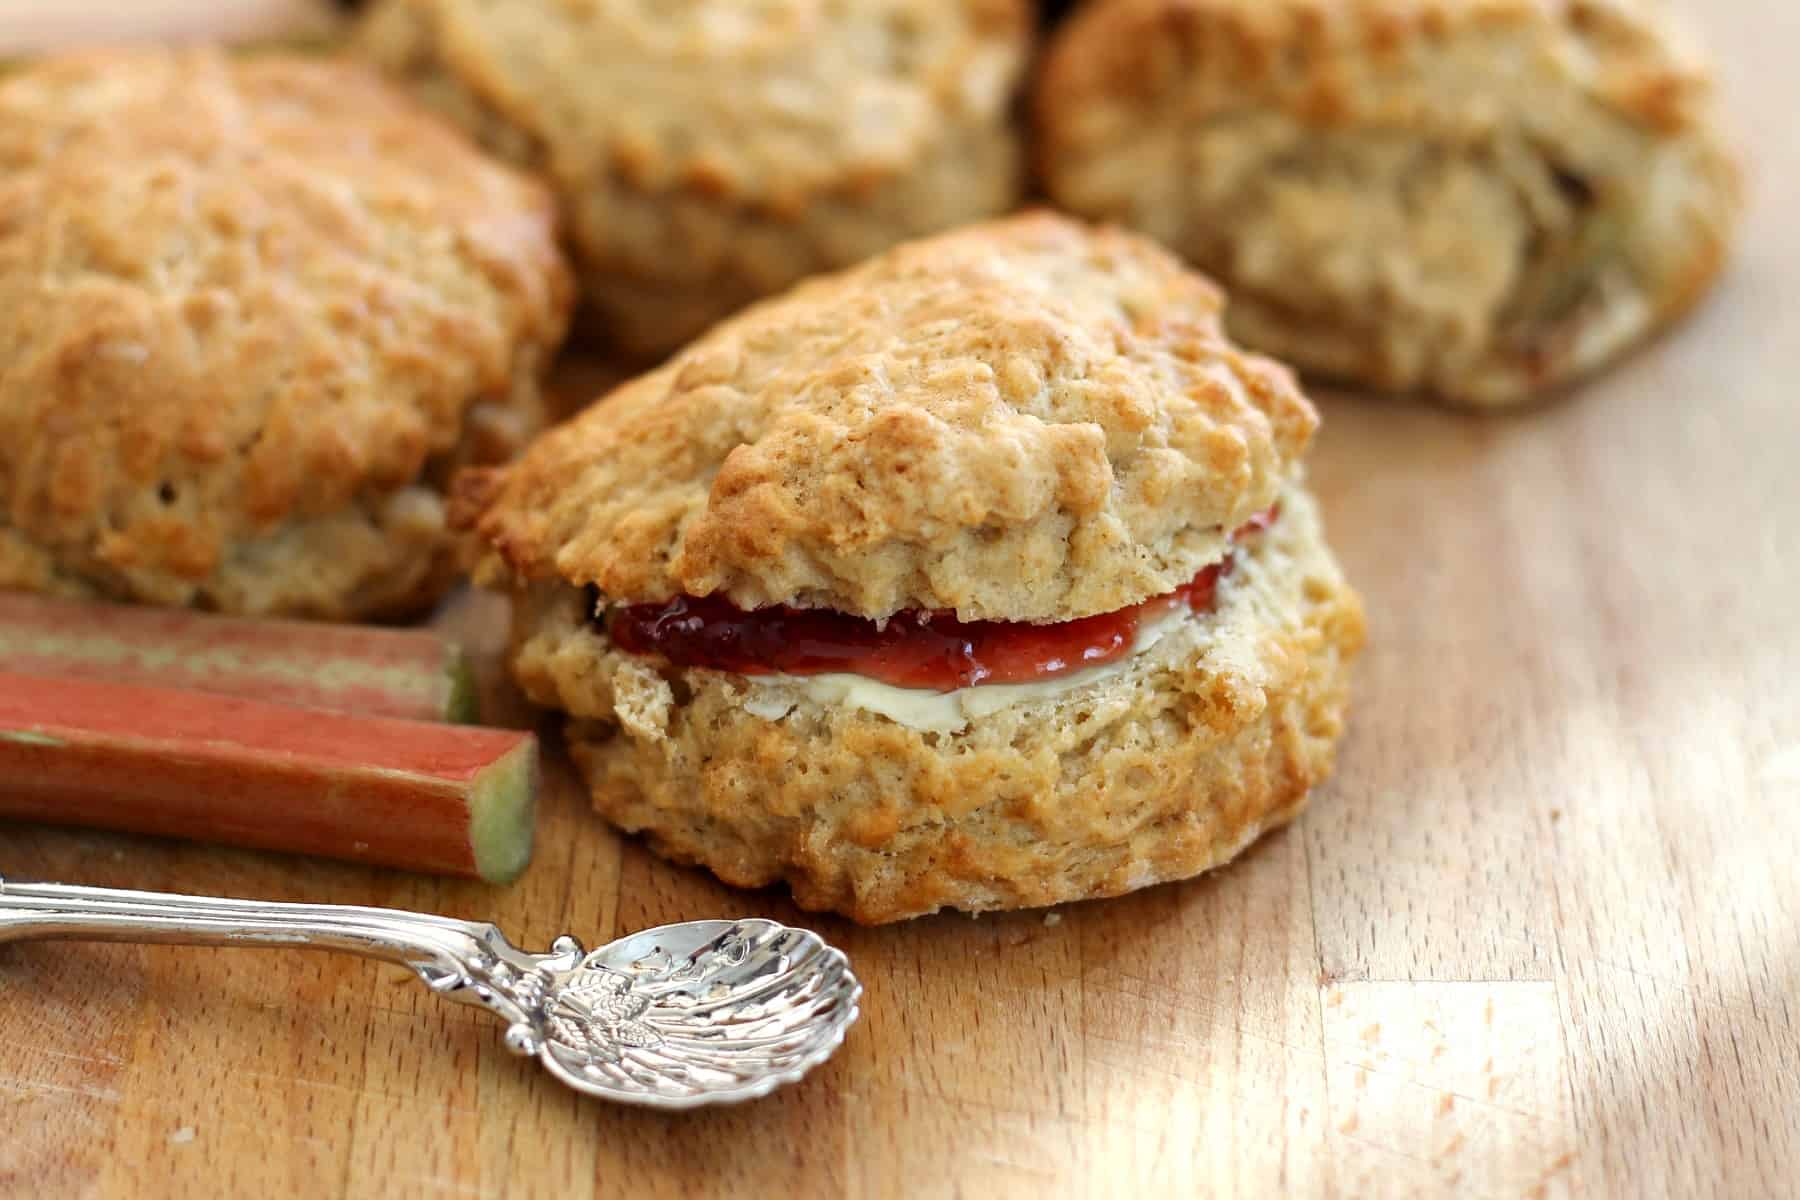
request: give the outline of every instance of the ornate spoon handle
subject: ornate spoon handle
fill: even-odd
[[[374,908],[233,900],[55,884],[19,883],[0,879],[0,942],[33,939],[62,939],[220,946],[266,946],[335,950],[407,965],[427,977],[459,966],[499,935],[495,927],[422,914]]]
[[[557,938],[548,954],[529,954],[512,945],[493,924],[378,908],[237,900],[54,884],[0,881],[0,940],[63,939],[336,950],[405,965],[445,998],[489,1009],[507,1021],[506,1046],[518,1055],[533,1056],[572,1087],[623,1102],[677,1109],[750,1099],[798,1078],[833,1052],[857,1017],[861,989],[842,954],[810,932],[763,920],[689,922],[640,932],[589,953],[571,936]]]

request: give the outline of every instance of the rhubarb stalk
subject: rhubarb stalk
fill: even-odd
[[[0,671],[209,691],[278,703],[418,720],[473,722],[478,719],[477,694],[469,664],[459,646],[432,632],[279,620],[232,618],[188,611],[51,599],[36,595],[0,592]]]
[[[0,672],[0,817],[100,827],[322,856],[504,882],[518,876],[529,859],[538,773],[537,743],[529,733],[357,716],[194,691]]]

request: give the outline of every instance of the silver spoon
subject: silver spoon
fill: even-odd
[[[832,1055],[859,1014],[860,987],[843,954],[812,933],[763,919],[693,921],[644,930],[587,953],[574,937],[558,937],[547,955],[520,952],[491,924],[378,908],[233,900],[0,879],[0,942],[42,938],[228,946],[270,946],[337,950],[406,965],[445,998],[490,1009],[508,1022],[504,1044],[519,1056],[536,1056],[555,1077],[581,1091],[619,1102],[663,1109],[684,1109],[758,1098],[799,1078]]]

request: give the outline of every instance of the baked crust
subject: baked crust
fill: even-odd
[[[244,612],[349,617],[408,611],[430,601],[455,575],[439,486],[456,465],[507,457],[539,421],[538,374],[564,333],[572,289],[555,243],[552,200],[541,188],[492,161],[359,65],[278,57],[230,60],[213,51],[98,52],[48,61],[0,81],[0,586],[91,593]]]
[[[357,45],[491,147],[551,179],[560,194],[599,331],[627,354],[659,355],[685,343],[719,318],[806,275],[854,263],[898,241],[1005,211],[1019,198],[1022,163],[1011,111],[1032,33],[1024,0],[778,0],[747,7],[737,0],[671,6],[635,2],[494,4],[468,0],[380,0],[361,27]]]
[[[1113,610],[1171,590],[1223,555],[1225,534],[1274,502],[1318,421],[1285,367],[1235,350],[1220,332],[1220,293],[1147,240],[1045,214],[1028,214],[904,245],[845,273],[808,282],[727,322],[668,362],[539,440],[514,466],[461,479],[455,519],[474,526],[496,556],[488,574],[596,585],[614,600],[633,603],[723,592],[744,609],[781,603],[883,617],[902,609],[955,610],[962,619],[1057,621]]]
[[[1065,208],[1149,231],[1222,280],[1231,292],[1233,334],[1304,369],[1384,389],[1429,391],[1455,403],[1513,404],[1593,370],[1694,303],[1721,268],[1738,208],[1738,172],[1716,129],[1707,70],[1671,27],[1659,0],[1093,0],[1062,31],[1049,52],[1035,94],[1037,161],[1048,190]]]
[[[857,708],[820,706],[790,694],[767,720],[747,707],[758,681],[621,653],[589,622],[586,596],[571,586],[550,583],[522,592],[515,603],[514,673],[533,700],[570,712],[567,741],[602,814],[673,859],[704,864],[728,883],[752,888],[786,880],[802,907],[835,910],[866,924],[893,921],[951,907],[972,911],[1036,906],[1110,895],[1198,873],[1228,861],[1264,831],[1292,819],[1330,767],[1346,704],[1349,664],[1364,639],[1361,608],[1327,551],[1311,497],[1296,489],[1283,497],[1281,517],[1220,585],[1218,610],[1154,644],[1119,674],[1050,698],[1013,705],[952,734],[921,732]]]

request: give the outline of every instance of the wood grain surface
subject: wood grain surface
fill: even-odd
[[[1705,10],[1752,166],[1753,201],[1742,250],[1720,294],[1680,331],[1564,404],[1502,420],[1330,397],[1313,471],[1344,564],[1366,594],[1373,628],[1338,773],[1300,823],[1209,878],[1056,912],[931,919],[874,931],[797,914],[779,893],[739,893],[656,860],[591,817],[563,769],[554,770],[534,867],[509,889],[139,839],[8,827],[0,831],[0,873],[111,885],[402,906],[495,920],[526,945],[571,929],[592,942],[668,920],[754,913],[809,921],[848,951],[867,986],[864,1018],[839,1056],[799,1086],[739,1110],[669,1117],[581,1100],[503,1050],[494,1021],[438,1002],[402,970],[339,957],[273,952],[28,944],[0,949],[0,1193],[9,1196],[936,1196],[1146,1195],[1785,1196],[1800,1181],[1800,221],[1796,9],[1738,0]],[[501,606],[477,597],[443,618],[492,651],[500,643]]]

